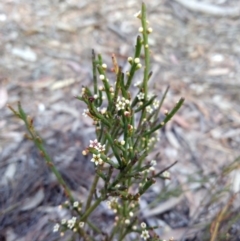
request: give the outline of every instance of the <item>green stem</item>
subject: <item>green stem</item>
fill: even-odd
[[[81,218],[80,221],[86,221],[89,216],[97,207],[105,198],[101,196],[102,197],[99,197],[91,207],[89,207]]]
[[[96,175],[95,176],[93,183],[91,187],[87,201],[86,207],[85,210],[89,209],[89,207],[90,207],[93,196],[96,189],[97,184],[99,179],[99,177],[100,176]]]
[[[46,151],[42,143],[42,141],[40,137],[38,136],[37,135],[34,129],[33,125],[28,122],[26,114],[22,108],[20,103],[18,103],[19,114],[22,120],[23,120],[28,131],[31,136],[31,137],[34,142],[35,146],[39,149],[41,154],[45,159],[46,163],[49,167],[56,177],[58,181],[62,186],[64,189],[66,196],[71,200],[69,201],[74,202],[74,199],[72,195],[70,190],[65,182],[62,177],[58,170],[55,168],[54,163],[51,158]]]
[[[142,37],[143,35],[143,41],[144,53],[145,57],[144,58],[145,61],[144,76],[143,86],[145,95],[145,99],[146,99],[148,91],[148,78],[150,66],[150,58],[148,42],[147,24],[146,7],[144,3],[142,3],[142,8],[141,15],[142,15],[141,19],[143,30]]]

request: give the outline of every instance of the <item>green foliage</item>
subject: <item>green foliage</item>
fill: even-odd
[[[157,227],[147,227],[145,223],[140,224],[139,213],[139,199],[155,182],[157,178],[168,178],[166,174],[167,168],[155,174],[154,166],[156,162],[147,159],[149,153],[153,148],[157,140],[156,136],[158,132],[175,114],[185,101],[182,97],[169,112],[165,112],[165,118],[159,122],[159,112],[168,91],[168,87],[159,102],[157,95],[150,96],[148,92],[148,82],[151,77],[150,66],[150,55],[148,37],[152,31],[147,20],[145,4],[142,4],[142,11],[136,16],[142,21],[139,31],[142,35],[137,37],[134,56],[128,58],[129,65],[129,71],[125,74],[117,63],[116,57],[112,55],[115,77],[115,86],[107,77],[107,68],[102,59],[101,55],[96,56],[94,49],[92,53],[93,91],[86,86],[82,88],[82,94],[76,97],[85,103],[88,108],[84,110],[84,114],[92,119],[96,128],[96,139],[91,141],[88,147],[83,150],[83,155],[91,155],[91,160],[95,166],[95,176],[86,203],[74,199],[70,191],[44,147],[43,141],[33,127],[33,119],[26,114],[19,103],[17,111],[10,107],[14,114],[24,122],[28,131],[27,138],[33,141],[45,159],[47,164],[62,186],[70,202],[63,204],[64,208],[72,209],[75,214],[70,220],[63,220],[54,226],[54,231],[59,231],[62,236],[66,230],[71,230],[85,240],[95,240],[95,235],[99,233],[103,236],[102,240],[126,240],[130,233],[136,233],[135,238],[140,237],[146,240],[150,238],[150,231]],[[91,215],[102,202],[106,202],[115,215],[115,222],[110,232],[106,233],[94,224],[91,219]],[[139,90],[135,95],[131,92],[134,76],[142,67],[141,61],[143,57],[143,77],[138,86]],[[97,187],[100,180],[105,184],[97,194]],[[151,240],[160,240],[155,233],[151,231]],[[106,96],[106,100],[102,97]]]

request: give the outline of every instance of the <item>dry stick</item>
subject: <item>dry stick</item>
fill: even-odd
[[[237,192],[228,202],[220,212],[215,221],[216,222],[213,222],[211,227],[212,231],[211,240],[209,241],[215,241],[217,237],[218,232],[220,227],[221,222],[222,222],[227,211],[229,207],[233,202],[235,199],[237,195]]]
[[[193,0],[174,0],[177,2],[182,5],[188,9],[192,11],[204,13],[209,14],[214,16],[223,17],[239,17],[240,15],[240,8],[238,7],[222,7],[211,4],[209,4],[201,2],[197,2]]]

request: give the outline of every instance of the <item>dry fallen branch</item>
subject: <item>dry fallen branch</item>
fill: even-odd
[[[214,16],[223,17],[239,17],[240,15],[240,8],[238,7],[222,7],[211,4],[201,2],[197,2],[192,0],[191,1],[187,0],[174,0],[177,2],[182,5],[188,9],[192,11],[199,12],[212,15]]]

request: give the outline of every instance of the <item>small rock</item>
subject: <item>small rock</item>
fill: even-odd
[[[26,61],[33,62],[35,62],[37,60],[37,56],[36,53],[30,48],[29,47],[22,49],[18,48],[14,48],[11,50],[13,55],[17,56],[22,59]]]
[[[224,60],[224,56],[220,54],[215,54],[211,56],[210,59],[211,62],[218,62],[218,63],[223,61]]]
[[[7,16],[6,15],[2,13],[1,15],[0,13],[0,22],[5,22],[7,20]]]

